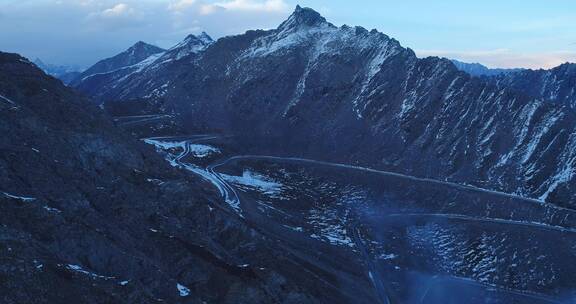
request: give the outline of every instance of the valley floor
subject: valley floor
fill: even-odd
[[[320,278],[328,286],[338,289],[353,299],[357,293],[380,303],[512,303],[561,303],[573,290],[576,272],[570,271],[576,240],[576,212],[548,205],[539,201],[458,184],[409,176],[354,166],[297,158],[242,155],[233,138],[211,135],[145,138],[144,142],[154,145],[173,166],[182,168],[205,179],[218,189],[227,204],[220,207],[243,220],[278,244],[283,249],[303,259],[302,270]]]

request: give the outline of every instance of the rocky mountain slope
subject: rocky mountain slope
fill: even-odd
[[[535,98],[544,99],[561,105],[565,105],[576,110],[576,64],[570,63],[566,63],[555,68],[547,70],[526,70],[516,73],[502,75],[495,77],[495,81],[498,86],[510,88],[519,92],[530,95]]]
[[[221,38],[204,49],[184,57],[159,60],[134,73],[120,78],[112,72],[96,80],[88,79],[76,87],[112,107],[122,101],[138,101],[161,112],[177,113],[187,130],[218,130],[244,138],[246,144],[278,154],[292,155],[357,164],[423,177],[452,181],[534,198],[570,208],[576,207],[576,152],[573,148],[576,142],[576,113],[568,108],[494,85],[460,71],[448,60],[433,57],[418,59],[412,50],[402,47],[399,42],[375,30],[369,31],[360,27],[334,26],[312,9],[298,7],[294,13],[276,29],[267,31],[249,31],[242,35]]]
[[[209,185],[172,168],[151,148],[119,131],[106,116],[88,101],[45,74],[27,60],[15,54],[0,53],[0,163],[0,302],[7,303],[304,303],[326,299],[332,303],[352,301],[347,295],[324,283],[321,278],[307,275],[303,260],[277,246],[275,242],[232,215]],[[371,303],[372,295],[359,293],[357,303]]]
[[[460,70],[465,72],[473,76],[495,76],[522,71],[525,69],[515,69],[489,68],[481,64],[477,63],[468,63],[456,60],[451,60],[454,65]]]

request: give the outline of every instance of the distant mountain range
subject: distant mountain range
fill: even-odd
[[[515,68],[515,69],[489,68],[481,64],[477,63],[467,63],[456,60],[451,60],[454,65],[460,70],[465,72],[473,76],[497,76],[503,74],[507,74],[522,71],[526,69]]]
[[[81,72],[80,68],[73,66],[66,66],[49,64],[42,61],[42,59],[36,58],[33,63],[38,67],[48,74],[55,77],[60,79],[66,84],[68,84],[79,76]]]
[[[537,80],[554,79],[553,72],[537,71],[502,71],[492,80],[474,78],[462,72],[449,60],[433,57],[418,59],[412,50],[402,47],[399,42],[379,32],[350,26],[335,27],[314,10],[298,7],[294,13],[276,29],[265,31],[249,31],[242,35],[224,37],[213,43],[207,36],[186,39],[181,45],[193,44],[185,54],[171,50],[157,58],[151,57],[128,70],[114,71],[83,79],[75,87],[112,109],[122,108],[122,104],[130,104],[136,112],[147,111],[178,114],[184,130],[220,130],[255,140],[275,151],[362,164],[419,176],[449,180],[521,195],[568,207],[576,207],[576,175],[573,168],[576,161],[575,113],[547,99],[554,96],[546,91],[520,93],[523,75],[542,74]],[[573,94],[562,94],[561,103],[573,103]]]
[[[466,63],[455,60],[451,60],[459,70],[463,71],[473,76],[486,77],[486,80],[502,88],[511,89],[523,94],[527,94],[532,97],[549,101],[572,108],[576,108],[576,64],[570,63],[566,63],[554,68],[546,70],[544,69],[535,70],[527,69],[491,69],[477,63]]]
[[[547,70],[523,70],[516,73],[510,73],[498,75],[494,80],[498,86],[512,89],[522,93],[527,94],[535,98],[543,99],[549,101],[576,109],[576,64],[570,63],[566,63],[555,68]]]
[[[143,42],[138,42],[127,50],[111,58],[100,61],[80,75],[72,83],[72,85],[93,96],[107,87],[114,87],[117,83],[122,82],[129,78],[132,74],[139,73],[146,69],[151,69],[153,65],[157,66],[169,62],[183,58],[191,54],[199,52],[203,50],[210,45],[213,41],[206,33],[199,36],[189,35],[185,40],[168,50],[164,50],[155,46],[150,45]],[[92,85],[97,82],[99,85]]]
[[[71,84],[75,85],[78,81],[82,81],[89,77],[93,76],[117,71],[122,68],[132,66],[146,59],[155,54],[161,53],[166,51],[160,48],[140,41],[135,44],[127,50],[113,57],[106,59],[100,61],[83,72],[76,78],[78,79]]]
[[[455,60],[451,60],[459,70],[463,71],[473,76],[486,77],[486,80],[502,88],[511,89],[523,94],[527,94],[532,97],[545,100],[576,109],[576,64],[572,63],[566,63],[554,68],[546,70],[544,69],[535,70],[527,69],[491,69],[477,63],[466,63]]]

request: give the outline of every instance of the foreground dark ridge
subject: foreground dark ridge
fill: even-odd
[[[221,206],[222,202],[216,193],[209,190],[209,185],[170,167],[152,149],[116,128],[110,120],[90,102],[43,73],[27,60],[17,55],[0,53],[0,226],[0,302],[5,303],[214,303],[317,303],[325,300],[335,303],[353,302],[350,295],[326,283],[322,277],[309,275],[306,259],[279,247],[242,221],[230,216]],[[373,295],[364,293],[356,297],[361,303],[372,303]]]
[[[77,88],[103,103],[112,114],[131,115],[167,113],[178,116],[180,128],[186,132],[197,130],[218,130],[244,138],[244,143],[261,153],[291,155],[370,167],[410,175],[467,184],[535,199],[568,208],[576,207],[576,149],[576,115],[573,110],[562,105],[497,86],[459,71],[450,61],[434,57],[418,59],[410,49],[404,48],[395,40],[374,30],[368,31],[360,27],[334,26],[312,9],[298,7],[294,13],[276,29],[268,31],[249,31],[242,35],[222,38],[213,43],[195,44],[185,56],[167,53],[155,61],[148,61],[140,69],[129,74],[103,74],[78,84]]]

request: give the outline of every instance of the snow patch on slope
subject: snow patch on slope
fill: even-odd
[[[191,144],[190,146],[189,144],[190,152],[191,153],[192,153],[194,157],[201,158],[207,157],[211,155],[220,153],[220,149],[211,146],[199,144]]]
[[[190,289],[179,283],[177,284],[177,288],[181,297],[185,297],[190,295]]]
[[[280,194],[283,188],[282,184],[270,178],[248,170],[245,170],[242,176],[235,176],[223,174],[220,174],[221,177],[228,181],[237,185],[242,186],[249,188],[254,189],[266,195],[272,196],[276,196]]]
[[[545,193],[540,196],[539,200],[546,201],[550,195],[552,193],[561,185],[570,181],[576,173],[575,174],[575,169],[569,166],[565,166],[564,168],[551,179],[552,181],[551,185],[550,185]]]
[[[2,194],[6,197],[9,198],[19,200],[23,202],[31,202],[36,200],[36,198],[29,197],[19,196],[4,192],[0,192]]]
[[[310,235],[311,237],[331,244],[337,246],[345,246],[353,248],[355,246],[354,243],[348,234],[345,223],[347,216],[342,219],[339,217],[335,210],[331,209],[322,209],[324,210],[314,209],[310,211],[307,219],[308,223],[312,225],[316,231],[316,233]]]
[[[8,98],[2,95],[0,95],[0,99],[1,99],[8,103],[12,105],[15,105],[15,102]]]
[[[115,279],[115,277],[105,276],[100,275],[84,270],[81,266],[70,264],[69,263],[66,267],[68,270],[82,274],[87,275],[92,278],[95,279],[101,279],[108,280]]]

